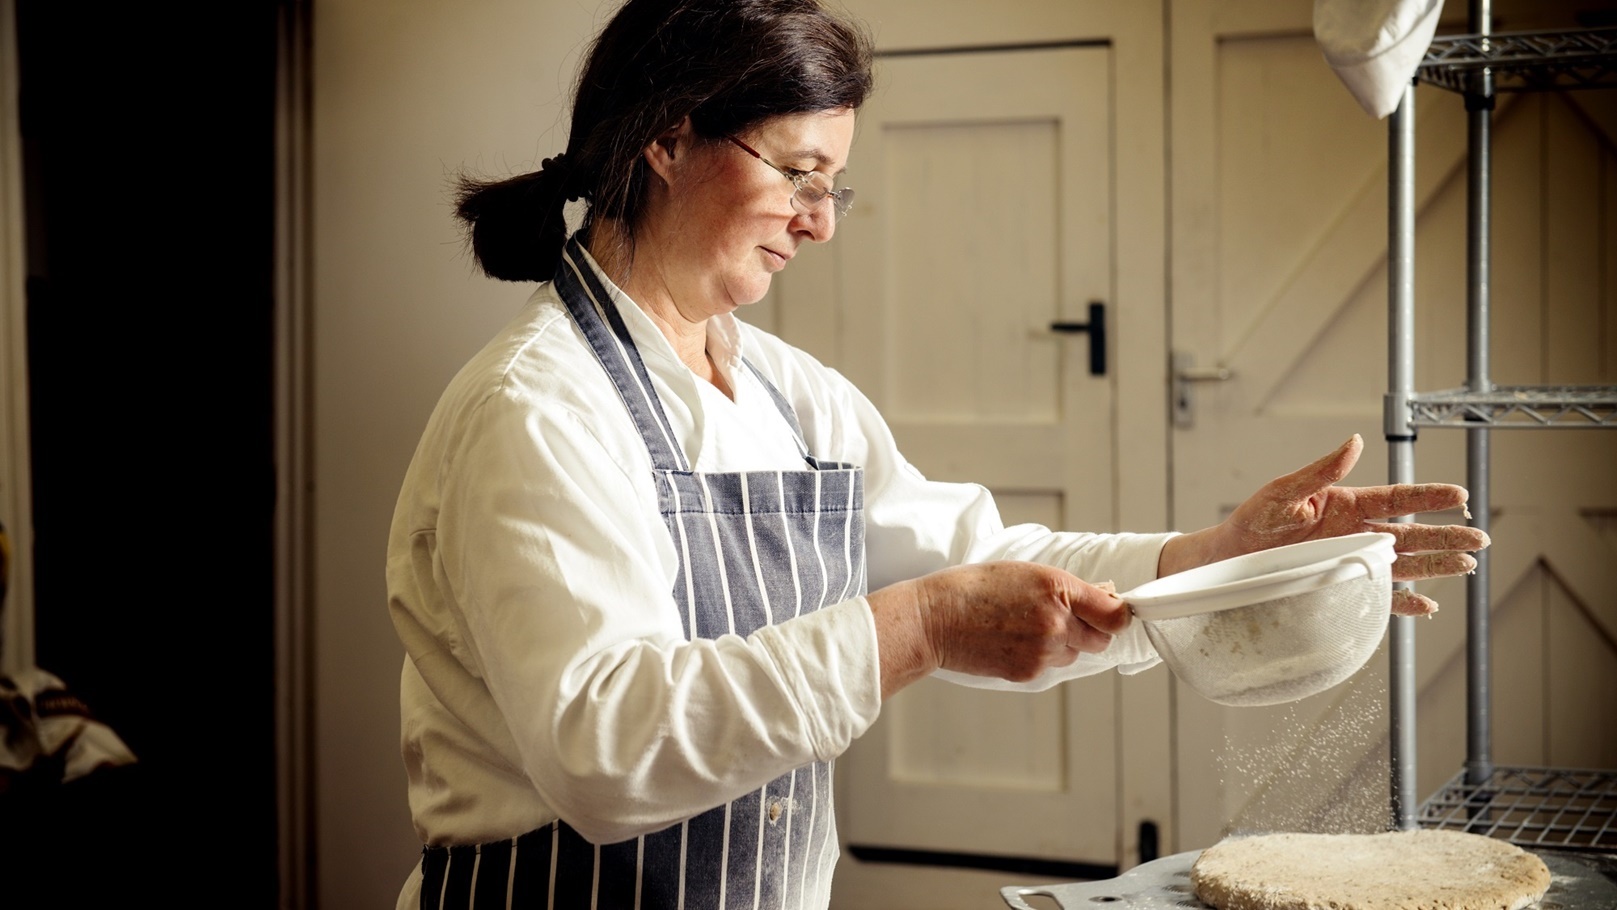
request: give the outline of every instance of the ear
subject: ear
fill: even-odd
[[[666,183],[671,181],[675,168],[692,147],[694,132],[690,119],[687,115],[678,123],[670,127],[657,136],[643,151],[643,155],[649,167]]]

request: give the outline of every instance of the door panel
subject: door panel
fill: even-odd
[[[1059,201],[1049,188],[1059,184],[1059,120],[1047,119],[999,122],[917,123],[882,121],[883,195],[890,232],[884,276],[891,289],[884,312],[870,314],[880,321],[881,352],[889,418],[905,424],[993,420],[1050,425],[1059,417],[1061,378],[1060,348],[1042,328],[1057,314],[1051,304],[1057,301]],[[947,67],[949,62],[912,59],[889,65],[896,84],[927,83],[930,69]],[[914,230],[915,226],[950,224],[948,231]],[[976,61],[999,70],[1004,64],[991,59]]]
[[[1088,301],[1110,298],[1108,171],[1107,100],[1107,49],[1089,48],[910,56],[882,60],[878,70],[883,90],[864,111],[848,177],[859,181],[860,204],[846,221],[839,273],[841,299],[860,302],[841,313],[843,370],[882,406],[900,444],[921,470],[939,479],[969,480],[1007,491],[1062,491],[1062,527],[1109,528],[1113,519],[1108,487],[1113,447],[1103,434],[1114,420],[1110,378],[1087,374],[1087,341],[1051,332],[1052,321],[1085,319]]]

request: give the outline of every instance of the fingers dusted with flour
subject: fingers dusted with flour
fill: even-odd
[[[1439,608],[1435,601],[1414,591],[1405,589],[1395,589],[1392,595],[1391,612],[1395,615],[1410,617],[1424,617],[1428,618],[1436,614]]]
[[[1168,574],[1250,552],[1312,540],[1368,532],[1391,533],[1397,558],[1393,568],[1394,580],[1409,581],[1466,574],[1477,567],[1473,553],[1490,545],[1486,532],[1463,525],[1434,525],[1388,520],[1403,516],[1465,508],[1469,493],[1461,486],[1443,483],[1395,484],[1354,487],[1339,485],[1355,466],[1363,450],[1363,439],[1356,433],[1330,453],[1297,470],[1273,479],[1242,503],[1219,525],[1172,539],[1163,548],[1158,574]],[[1398,615],[1429,615],[1437,611],[1431,599],[1405,591],[1395,594],[1392,609]]]

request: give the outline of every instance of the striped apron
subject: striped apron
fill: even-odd
[[[673,591],[688,639],[740,635],[865,593],[862,468],[819,460],[810,455],[794,412],[779,391],[747,363],[791,426],[805,461],[805,471],[692,473],[627,328],[575,240],[569,241],[555,279],[556,289],[619,392],[650,453],[661,512],[681,561]],[[831,762],[814,762],[783,775],[758,790],[655,833],[615,844],[593,845],[561,820],[504,842],[423,849],[422,910],[501,908],[662,908],[780,910],[826,907],[838,844],[832,808]]]

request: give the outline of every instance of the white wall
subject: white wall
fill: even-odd
[[[315,477],[315,591],[318,892],[321,907],[346,908],[390,906],[420,849],[407,813],[403,767],[398,752],[397,682],[403,654],[386,613],[383,571],[386,534],[398,486],[431,407],[451,375],[525,300],[532,287],[481,278],[463,247],[449,208],[449,179],[460,167],[500,175],[532,169],[565,145],[566,99],[583,46],[598,27],[598,0],[489,0],[469,5],[413,0],[324,0],[314,5],[314,218],[313,326]]]

